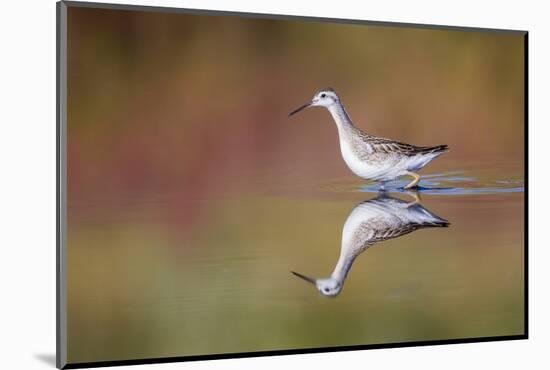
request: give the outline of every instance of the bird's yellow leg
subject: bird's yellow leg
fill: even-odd
[[[416,188],[420,180],[420,175],[417,174],[413,172],[407,172],[406,174],[412,177],[413,177],[413,181],[412,181],[407,185],[403,188],[406,189]]]
[[[404,193],[407,194],[411,196],[414,200],[408,203],[406,206],[408,208],[417,204],[420,204],[421,201],[419,193],[417,191],[413,190],[414,191],[408,191]]]

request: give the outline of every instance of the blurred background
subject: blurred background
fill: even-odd
[[[68,190],[69,211],[68,282],[69,362],[78,362],[457,338],[523,334],[523,191],[506,192],[509,183],[522,190],[524,167],[524,40],[521,34],[441,30],[215,16],[68,8]],[[311,99],[316,90],[330,86],[336,89],[356,125],[371,134],[420,145],[448,144],[452,150],[421,171],[460,181],[463,188],[492,189],[481,194],[425,195],[423,206],[452,222],[451,229],[424,230],[378,245],[357,260],[342,295],[327,300],[288,272],[292,269],[318,277],[329,275],[338,258],[342,225],[355,204],[374,196],[360,191],[365,182],[355,177],[341,159],[336,130],[328,112],[313,108],[288,119],[287,113]]]

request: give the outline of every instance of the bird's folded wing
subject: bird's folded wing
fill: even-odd
[[[368,142],[371,146],[373,152],[378,153],[384,153],[389,154],[394,153],[403,155],[412,156],[419,154],[425,154],[441,152],[447,150],[447,145],[442,145],[430,147],[421,147],[395,141],[390,139],[375,137],[369,137]]]

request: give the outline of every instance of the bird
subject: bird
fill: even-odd
[[[355,126],[336,92],[333,88],[326,88],[319,91],[315,94],[311,101],[289,113],[289,117],[309,107],[324,107],[330,112],[337,126],[341,153],[345,162],[354,174],[366,180],[371,180],[379,182],[381,190],[385,189],[385,184],[402,176],[412,176],[412,181],[406,185],[405,189],[417,188],[421,177],[416,173],[438,156],[448,151],[448,145],[441,145],[425,147],[417,146],[367,134]]]
[[[379,192],[377,197],[362,202],[355,206],[347,218],[343,227],[340,253],[337,263],[330,276],[326,278],[315,279],[294,271],[290,271],[294,275],[314,285],[323,296],[336,297],[342,290],[346,279],[356,258],[367,249],[377,243],[399,237],[423,228],[440,227],[448,227],[450,222],[432,213],[422,206],[417,195],[412,193],[414,200],[409,202],[389,196],[387,192]]]

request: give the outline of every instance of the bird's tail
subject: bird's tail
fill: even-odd
[[[441,154],[448,151],[449,149],[448,145],[438,145],[436,146],[423,148],[422,152],[426,154],[434,153],[435,154]]]
[[[427,223],[430,227],[448,227],[450,226],[450,222],[444,219],[438,217],[438,220]]]

